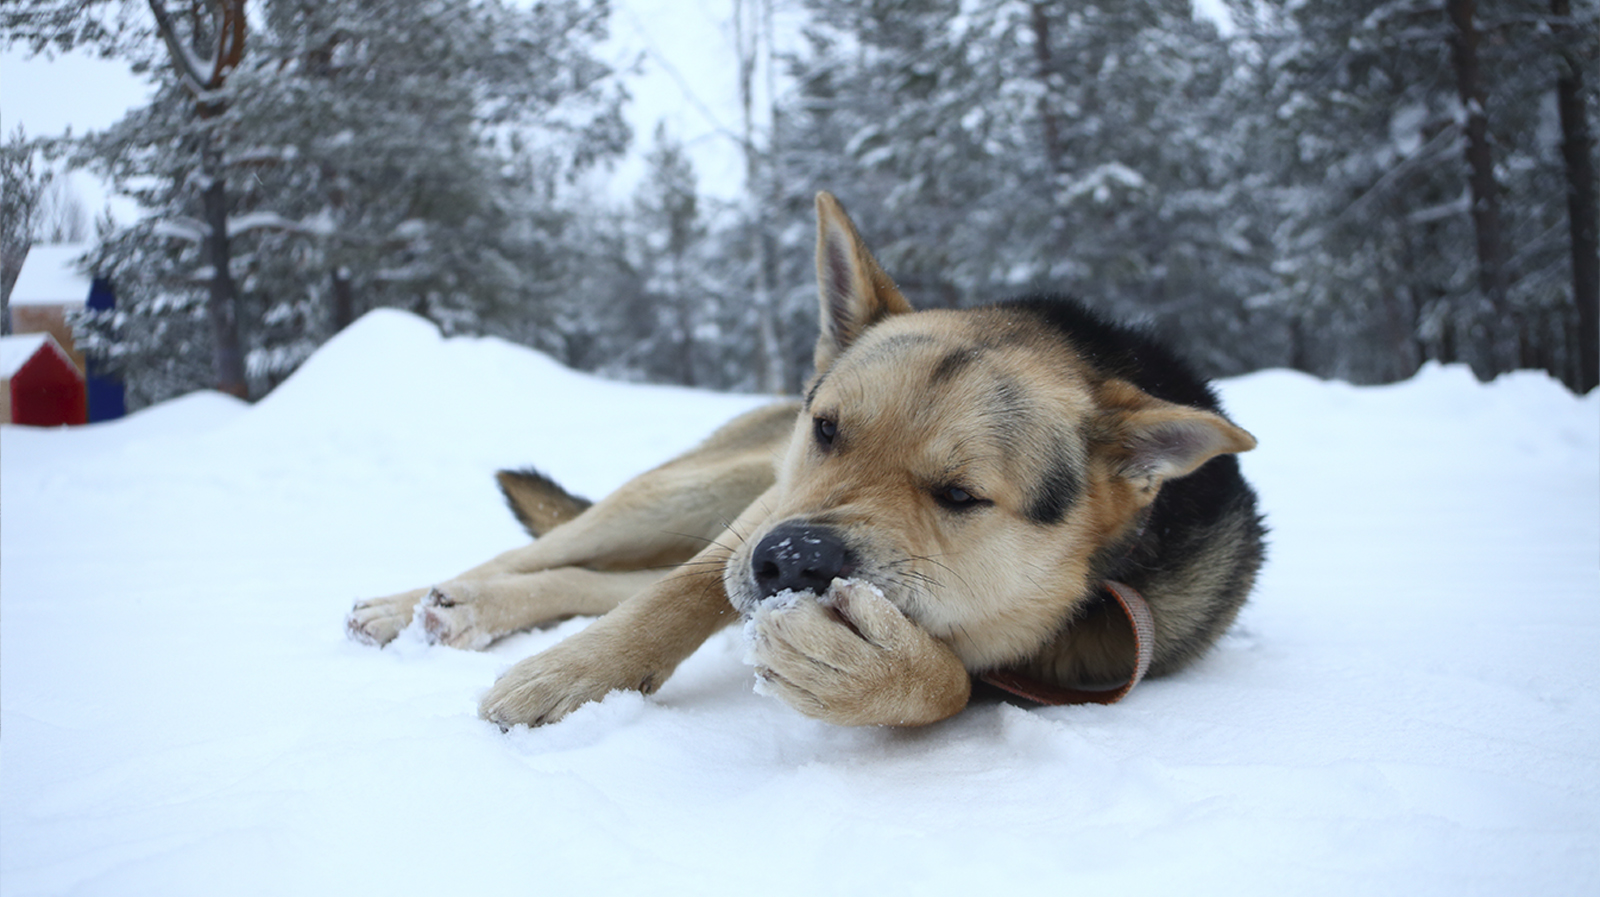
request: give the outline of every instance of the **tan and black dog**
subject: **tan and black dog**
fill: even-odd
[[[480,713],[503,726],[548,723],[616,689],[652,692],[712,633],[742,618],[763,689],[812,717],[843,724],[920,725],[950,716],[966,706],[974,674],[1007,669],[1061,687],[1127,679],[1134,664],[1133,627],[1103,596],[1100,582],[1119,579],[1143,594],[1154,618],[1152,675],[1173,672],[1203,654],[1231,624],[1261,565],[1264,530],[1233,454],[1253,448],[1255,440],[1223,416],[1214,393],[1169,352],[1138,331],[1106,323],[1064,298],[1022,299],[969,310],[915,312],[873,258],[837,200],[819,193],[817,262],[822,329],[815,353],[816,374],[803,401],[754,411],[728,424],[695,450],[633,480],[592,507],[532,473],[501,473],[501,488],[536,540],[438,586],[356,604],[346,623],[353,638],[383,645],[416,618],[432,641],[477,649],[507,634],[576,614],[604,614],[593,625],[507,671],[482,700]]]

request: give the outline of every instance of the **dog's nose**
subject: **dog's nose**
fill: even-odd
[[[836,532],[825,527],[787,522],[776,527],[757,544],[752,556],[753,575],[761,598],[765,599],[785,590],[824,592],[835,578],[845,575],[849,552]]]

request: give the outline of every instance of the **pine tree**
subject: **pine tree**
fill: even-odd
[[[157,34],[234,34],[232,19],[166,26],[129,26],[141,4],[70,4],[23,0],[34,12],[31,43],[96,41],[158,82],[152,103],[81,143],[76,161],[98,169],[153,214],[101,243],[95,264],[119,284],[119,312],[87,322],[87,343],[128,378],[133,399],[151,400],[193,386],[166,354],[195,347],[188,337],[198,278],[211,282],[212,310],[220,282],[234,282],[243,368],[256,395],[284,377],[319,344],[365,309],[394,304],[428,315],[451,332],[492,332],[529,338],[530,323],[553,316],[535,306],[562,295],[571,270],[560,242],[568,217],[557,196],[576,172],[620,151],[627,141],[618,87],[591,50],[605,34],[606,4],[567,0],[521,9],[492,0],[465,3],[265,0],[242,26],[222,83],[199,95],[185,89],[184,65],[170,65],[154,47]]]
[[[1571,0],[1551,0],[1552,29],[1556,38],[1558,112],[1562,133],[1561,147],[1567,199],[1570,260],[1577,325],[1575,334],[1577,371],[1571,380],[1579,391],[1586,392],[1600,385],[1600,196],[1597,188],[1593,109],[1596,93],[1593,66],[1585,64],[1600,58],[1600,20],[1592,3],[1587,6],[1588,21],[1574,20]]]
[[[696,253],[707,233],[700,213],[696,174],[683,147],[658,124],[652,150],[645,156],[649,174],[635,199],[636,220],[643,233],[643,265],[650,291],[655,294],[659,326],[653,328],[653,337],[671,349],[658,348],[648,354],[659,359],[650,366],[667,368],[667,377],[674,382],[692,386],[698,384],[696,341],[706,297],[699,280]]]
[[[800,94],[787,110],[797,146],[785,156],[792,203],[825,186],[842,196],[908,294],[925,306],[966,304],[1011,292],[1072,292],[1120,317],[1155,318],[1187,333],[1201,363],[1214,373],[1245,369],[1276,357],[1237,337],[1249,317],[1243,301],[1268,288],[1270,221],[1250,188],[1250,161],[1241,150],[1240,104],[1254,101],[1255,85],[1237,74],[1242,66],[1209,23],[1198,22],[1184,0],[1099,4],[1034,0],[979,5],[948,0],[892,0],[869,4],[814,0],[808,52],[793,65]]]
[[[36,147],[20,126],[0,146],[0,303],[4,309],[0,317],[5,323],[4,333],[9,333],[9,296],[21,266],[32,244],[41,202],[50,179],[50,173],[36,168]]]
[[[1531,0],[1507,0],[1452,19],[1456,6],[1421,6],[1396,0],[1369,0],[1341,5],[1283,3],[1254,23],[1275,108],[1285,251],[1276,265],[1284,286],[1280,296],[1298,321],[1297,365],[1322,374],[1377,381],[1407,376],[1422,359],[1469,362],[1482,377],[1520,366],[1544,367],[1572,381],[1567,335],[1578,325],[1562,217],[1563,171],[1552,89],[1563,45],[1553,40],[1548,8]],[[1462,26],[1476,35],[1470,77],[1463,76]],[[1577,20],[1593,23],[1596,5],[1588,1]]]

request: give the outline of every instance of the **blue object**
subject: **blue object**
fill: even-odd
[[[87,360],[87,418],[90,423],[120,418],[126,414],[125,393],[124,385],[119,378],[99,371],[97,362],[92,358]],[[97,277],[93,280],[86,306],[89,310],[107,311],[115,308],[115,295],[109,280]]]

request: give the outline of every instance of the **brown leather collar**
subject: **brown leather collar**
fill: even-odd
[[[1111,689],[1097,690],[1068,688],[1048,683],[1014,670],[1002,670],[978,674],[980,680],[1015,695],[1045,705],[1111,704],[1121,700],[1146,674],[1153,658],[1154,636],[1154,621],[1148,604],[1138,591],[1123,583],[1106,580],[1101,583],[1102,588],[1113,597],[1126,614],[1132,628],[1136,654],[1134,671],[1125,683]]]

